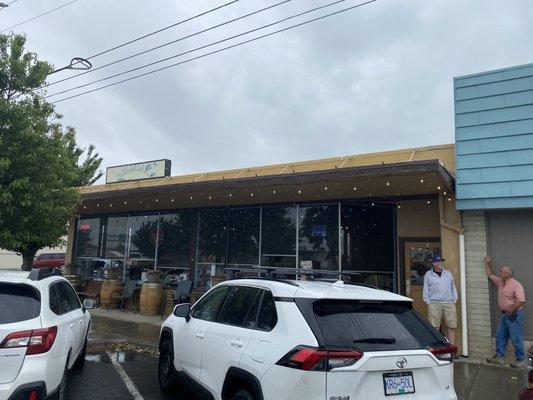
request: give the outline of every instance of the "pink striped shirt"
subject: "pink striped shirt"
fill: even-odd
[[[506,312],[510,310],[514,306],[516,302],[526,302],[524,289],[522,285],[516,279],[512,278],[509,279],[505,282],[500,278],[491,274],[490,278],[493,283],[497,286],[498,290],[498,304],[501,311]]]

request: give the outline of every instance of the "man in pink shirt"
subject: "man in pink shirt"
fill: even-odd
[[[514,368],[524,368],[526,365],[526,358],[523,340],[523,324],[524,320],[523,307],[526,301],[523,287],[513,276],[513,270],[508,266],[502,266],[498,277],[492,273],[491,259],[488,255],[485,259],[486,274],[489,278],[498,288],[498,305],[501,312],[501,319],[496,334],[496,352],[495,356],[487,360],[488,363],[502,365],[504,364],[505,352],[509,338],[514,345],[516,360],[509,365]]]

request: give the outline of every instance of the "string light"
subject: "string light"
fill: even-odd
[[[250,193],[250,196],[253,197],[254,195],[254,193]]]
[[[111,204],[110,202],[109,207],[112,207],[112,203]]]
[[[229,193],[229,197],[232,197],[232,193]]]
[[[450,198],[448,198],[448,201],[451,202],[453,200]]]
[[[437,186],[437,190],[441,190],[441,186],[439,186],[441,185]]]
[[[326,190],[327,192],[328,188],[327,185],[326,187],[325,185],[324,190]]]
[[[298,194],[301,194],[302,192],[299,188],[298,190]]]
[[[210,201],[212,198],[211,194],[208,198],[209,198]]]
[[[444,197],[447,193],[446,190],[445,192],[443,192]]]
[[[424,183],[424,179],[421,178],[420,181],[420,183]]]
[[[355,187],[354,185],[353,190],[356,191],[357,189],[356,185]]]
[[[193,200],[193,196],[190,196],[190,200]]]
[[[386,182],[386,186],[390,186],[391,184],[391,183],[388,179]]]
[[[100,207],[100,205],[101,204],[97,203],[97,207]]]
[[[400,203],[399,205],[398,203],[397,208],[400,209],[401,207]]]
[[[86,206],[84,204],[83,209],[86,209]]]
[[[155,202],[158,202],[160,200],[157,198],[156,197]]]
[[[432,202],[429,200],[428,199],[427,204],[430,204]]]
[[[273,190],[273,194],[276,194],[276,190]]]
[[[126,205],[127,203],[127,201],[124,201],[123,204]]]
[[[370,204],[373,206],[375,206],[375,203],[373,202]]]
[[[174,198],[172,198],[171,200],[172,204],[174,202]]]
[[[142,201],[140,199],[139,204],[142,204]]]

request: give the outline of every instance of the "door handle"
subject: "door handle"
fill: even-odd
[[[204,337],[204,334],[200,332],[199,332],[195,334],[196,338],[201,339],[205,338]]]
[[[242,341],[238,340],[231,340],[230,343],[230,345],[236,347],[240,348],[243,347],[244,343]]]

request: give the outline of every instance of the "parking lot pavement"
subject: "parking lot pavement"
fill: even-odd
[[[87,354],[85,368],[81,371],[72,371],[69,377],[67,385],[66,399],[87,400],[101,399],[112,400],[196,400],[195,396],[187,390],[182,388],[170,397],[161,393],[157,378],[157,358],[151,355],[129,351],[110,352],[100,351],[93,353]]]
[[[84,371],[73,371],[69,377],[67,389],[67,399],[86,400],[102,399],[111,400],[198,400],[195,395],[185,388],[181,388],[171,396],[166,396],[160,392],[157,377],[157,357],[153,354],[132,350],[120,351],[108,350],[96,350],[88,353]],[[460,400],[517,400],[519,391],[525,384],[525,372],[506,368],[482,365],[476,363],[458,362],[455,366],[455,388]]]

